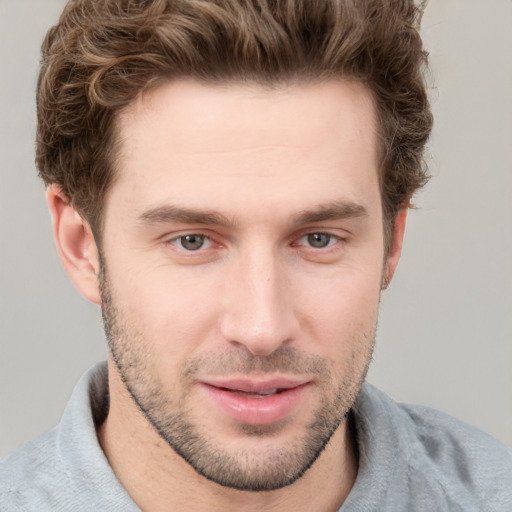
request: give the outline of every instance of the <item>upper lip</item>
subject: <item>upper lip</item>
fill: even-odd
[[[284,377],[277,377],[266,379],[244,378],[225,379],[227,378],[210,378],[201,380],[202,383],[211,386],[232,391],[238,391],[250,393],[262,392],[266,392],[279,389],[280,390],[285,390],[295,388],[309,382],[309,379]]]

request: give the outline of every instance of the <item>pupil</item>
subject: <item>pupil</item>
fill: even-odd
[[[309,235],[308,236],[308,243],[313,247],[317,248],[321,248],[325,247],[329,244],[330,240],[330,235],[323,233],[314,233]]]
[[[187,235],[183,237],[182,238],[181,243],[184,248],[192,251],[200,249],[204,243],[204,237],[200,235]]]

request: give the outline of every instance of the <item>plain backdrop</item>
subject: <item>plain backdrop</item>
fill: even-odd
[[[427,161],[434,178],[416,200],[419,209],[411,212],[401,264],[389,290],[384,293],[375,356],[368,379],[398,400],[431,405],[484,429],[512,447],[512,32],[512,0],[431,0],[423,21],[423,38],[431,55],[432,81],[431,95],[436,121]],[[61,268],[53,243],[43,189],[34,166],[35,89],[40,44],[47,29],[56,21],[64,0],[0,0],[0,173],[0,456],[56,424],[76,381],[89,366],[106,357],[99,311],[79,295]]]

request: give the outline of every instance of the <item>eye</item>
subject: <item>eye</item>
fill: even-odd
[[[300,240],[300,245],[307,245],[313,248],[320,249],[327,247],[336,243],[339,239],[335,236],[328,233],[310,233],[303,236]]]
[[[311,247],[318,248],[322,248],[326,247],[330,244],[331,240],[331,235],[324,233],[314,233],[306,235],[307,242]]]
[[[197,251],[201,249],[204,249],[210,246],[211,242],[207,236],[198,234],[189,234],[180,236],[172,240],[171,243],[178,246],[178,247],[187,251]]]

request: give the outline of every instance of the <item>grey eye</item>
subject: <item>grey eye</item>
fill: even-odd
[[[308,235],[307,236],[307,241],[310,246],[316,248],[322,248],[326,247],[330,244],[331,240],[331,235],[324,233],[313,233]]]
[[[191,251],[195,251],[201,249],[205,244],[206,238],[204,235],[190,234],[191,235],[186,235],[178,238],[179,244],[186,250]]]

